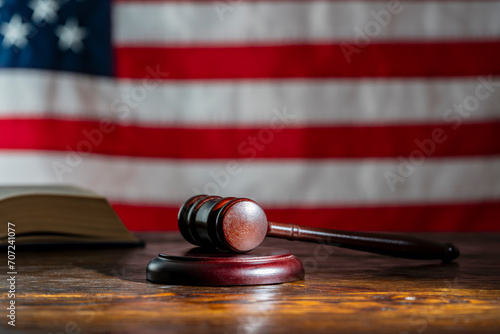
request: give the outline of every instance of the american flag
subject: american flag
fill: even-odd
[[[349,230],[500,230],[500,1],[422,0],[406,1],[296,0],[151,0],[147,1],[3,0],[0,15],[0,185],[63,183],[77,184],[107,196],[130,230],[175,230],[177,209],[184,200],[198,193],[252,198],[262,205],[270,220]]]

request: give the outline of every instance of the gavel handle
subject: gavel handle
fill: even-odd
[[[373,233],[353,232],[325,229],[307,227],[291,224],[269,222],[267,236],[292,240],[296,240],[326,244],[339,247],[369,252],[397,257],[413,259],[439,259],[445,262],[450,262],[461,254],[458,249],[450,243],[442,243],[431,241],[409,236],[402,236]]]

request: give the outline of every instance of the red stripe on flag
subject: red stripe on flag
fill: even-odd
[[[154,76],[160,79],[228,79],[245,78],[250,79],[273,78],[319,78],[342,77],[438,77],[492,75],[500,74],[500,41],[471,41],[467,42],[383,43],[369,44],[364,47],[353,44],[323,44],[259,46],[228,46],[214,47],[210,46],[170,47],[135,46],[135,47],[120,46],[115,49],[117,76],[124,78],[144,78]],[[350,50],[354,52],[347,58],[344,53]]]
[[[416,125],[294,127],[281,129],[263,128],[153,128],[114,125],[112,129],[102,128],[99,122],[38,119],[21,119],[17,120],[0,120],[0,149],[32,149],[62,151],[78,151],[112,155],[163,158],[196,159],[306,158],[349,158],[415,156],[424,155],[435,157],[493,155],[500,154],[500,121],[495,121],[480,123],[464,123],[454,130],[452,124]]]
[[[343,230],[364,231],[362,230],[402,231],[500,231],[500,202],[432,205],[397,206],[361,207],[339,208],[299,208],[265,209],[269,221],[288,222],[308,226]],[[168,231],[177,230],[177,217],[178,207],[171,207],[137,206],[115,203],[113,207],[129,229],[133,231]]]

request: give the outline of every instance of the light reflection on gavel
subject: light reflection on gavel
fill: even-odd
[[[255,201],[245,198],[228,197],[224,198],[217,196],[197,195],[187,200],[179,210],[178,221],[179,229],[184,239],[195,245],[224,251],[240,253],[248,252],[257,247],[262,243],[266,236],[285,239],[319,243],[345,248],[410,259],[439,259],[445,262],[450,262],[458,257],[460,253],[457,247],[449,243],[441,243],[410,236],[389,235],[376,233],[353,232],[315,228],[283,223],[269,222],[262,208]]]

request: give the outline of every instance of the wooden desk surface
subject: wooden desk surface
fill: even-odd
[[[160,250],[187,245],[177,233],[140,235],[148,242],[144,249],[69,250],[61,251],[17,252],[16,331],[7,322],[5,306],[8,302],[6,284],[2,284],[2,319],[0,331],[4,333],[26,331],[49,333],[211,333],[234,334],[261,333],[408,333],[500,333],[500,234],[422,234],[432,239],[454,242],[463,252],[457,263],[442,265],[434,261],[427,262],[397,259],[313,244],[273,239],[266,240],[265,245],[291,249],[304,263],[306,270],[306,280],[276,285],[236,287],[193,287],[157,285],[145,281],[145,267]],[[5,283],[7,268],[3,268],[1,281]]]

